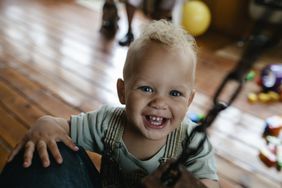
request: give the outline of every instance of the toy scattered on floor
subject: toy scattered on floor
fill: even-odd
[[[253,103],[259,102],[264,103],[275,102],[282,101],[282,94],[281,97],[278,93],[271,91],[267,92],[263,92],[255,93],[253,92],[248,94],[248,102]]]
[[[282,117],[280,116],[272,116],[268,118],[265,121],[266,126],[265,127],[263,135],[265,136],[269,136],[267,135],[278,137],[280,133],[280,132],[282,129]]]
[[[211,14],[209,9],[205,3],[201,1],[197,0],[190,0],[186,2],[185,2],[183,6],[182,19],[182,24],[187,31],[194,36],[198,36],[203,34],[208,28],[210,24],[211,20]]]
[[[276,168],[279,172],[282,168],[282,141],[280,137],[280,139],[272,136],[267,136],[266,138],[267,142],[267,145],[260,149],[259,157],[262,162],[268,167],[276,167]],[[274,141],[275,142],[272,142],[268,140],[267,139]]]
[[[251,70],[251,72],[250,70],[246,76],[245,80],[248,81],[250,81],[254,79],[256,75],[256,72],[253,70]]]
[[[192,122],[197,123],[199,123],[203,121],[205,119],[205,115],[201,114],[199,114],[190,112],[188,113],[188,117]]]
[[[258,97],[256,93],[249,93],[248,96],[248,100],[250,103],[254,103],[258,101]]]
[[[261,82],[260,82],[262,87],[264,91],[272,91],[280,93],[282,89],[282,64],[271,64],[273,65],[268,65],[262,70],[261,75]]]
[[[259,156],[260,160],[268,167],[276,167],[279,172],[282,168],[282,120],[282,116],[273,116],[266,119],[266,125],[263,134],[264,139],[265,137],[266,142],[266,146],[260,149]]]
[[[270,150],[272,149],[267,146],[264,147],[260,149],[259,157],[262,162],[268,167],[275,167],[276,165],[276,160],[277,162],[275,152],[274,152]]]
[[[280,171],[282,167],[282,145],[278,145],[280,146],[277,146],[276,151],[277,161],[277,165]]]
[[[271,64],[273,65],[268,65],[262,70],[257,82],[259,86],[263,89],[259,92],[255,93],[256,92],[249,93],[247,98],[250,103],[254,103],[258,102],[265,103],[282,101],[282,64]],[[251,77],[251,76],[252,75],[248,76]]]

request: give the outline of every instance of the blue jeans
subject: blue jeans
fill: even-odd
[[[84,149],[80,147],[80,150],[77,152],[72,151],[62,143],[57,143],[64,161],[62,162],[64,163],[60,165],[55,162],[54,158],[49,155],[51,164],[48,168],[44,168],[41,163],[41,161],[36,151],[33,158],[31,167],[27,168],[22,168],[23,160],[23,150],[18,154],[12,162],[6,164],[0,176],[0,187],[3,188],[101,188],[101,179],[99,173],[88,156]]]

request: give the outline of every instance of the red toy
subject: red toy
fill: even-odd
[[[265,139],[267,144],[262,148],[260,149],[259,153],[259,157],[260,159],[266,166],[271,167],[276,167],[279,172],[282,168],[282,121],[282,117],[280,116],[273,116],[266,119],[266,126],[263,135]]]

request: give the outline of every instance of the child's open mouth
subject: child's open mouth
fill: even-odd
[[[145,116],[146,124],[147,125],[152,128],[163,128],[168,120],[168,118],[161,117],[159,116],[147,115]]]

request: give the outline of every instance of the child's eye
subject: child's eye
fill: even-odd
[[[180,96],[182,96],[182,93],[176,90],[172,90],[171,92],[170,90],[170,95],[175,97]]]
[[[147,86],[142,86],[137,89],[139,89],[144,92],[151,92],[149,93],[153,92],[153,89],[151,87]]]

